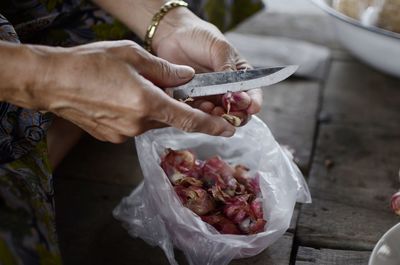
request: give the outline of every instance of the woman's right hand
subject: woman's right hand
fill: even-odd
[[[20,106],[40,110],[49,111],[74,123],[98,139],[118,143],[123,141],[130,137],[138,135],[150,129],[171,126],[190,132],[200,132],[214,135],[231,136],[236,129],[221,117],[213,116],[191,107],[170,97],[160,88],[177,86],[187,82],[194,76],[194,71],[191,67],[175,65],[154,56],[147,52],[134,42],[128,41],[113,41],[111,42],[99,42],[71,48],[53,48],[42,46],[29,46],[39,60],[34,81],[21,90],[13,103]]]

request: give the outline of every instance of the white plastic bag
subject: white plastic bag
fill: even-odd
[[[134,190],[130,196],[123,199],[113,212],[114,216],[123,223],[131,236],[141,238],[151,245],[160,246],[164,251],[170,263],[174,265],[178,264],[174,257],[174,246],[183,251],[187,259],[191,265],[224,265],[229,263],[232,259],[253,256],[261,252],[283,235],[289,226],[296,201],[303,202],[311,202],[309,190],[301,173],[288,154],[279,145],[274,139],[268,127],[257,117],[253,117],[247,125],[238,129],[235,135],[231,138],[217,137],[194,133],[187,133],[171,128],[150,131],[136,138],[136,147],[144,177],[144,181]],[[159,165],[166,148],[179,149],[190,149],[202,160],[216,155],[233,164],[243,164],[253,170],[257,170],[260,175],[260,187],[262,192],[264,216],[267,222],[265,231],[254,235],[223,235],[204,222],[194,213],[182,205],[167,177]]]

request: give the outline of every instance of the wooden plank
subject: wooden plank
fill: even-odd
[[[323,249],[317,249],[306,247],[299,247],[296,259],[296,265],[366,265],[369,259],[370,253],[369,251],[351,251],[345,250]]]
[[[264,89],[264,104],[261,112],[259,116],[263,119],[270,128],[273,134],[279,143],[291,147],[295,151],[294,155],[296,161],[304,173],[308,171],[316,124],[320,86],[318,82],[299,80],[288,80],[268,88]]]
[[[282,238],[258,255],[250,258],[235,260],[229,264],[232,265],[268,265],[266,264],[275,265],[290,265],[290,257],[292,248],[293,240],[293,234],[285,234]]]
[[[400,187],[398,176],[400,164],[400,125],[396,131],[386,128],[365,126],[350,126],[346,124],[335,124],[321,125],[313,164],[309,179],[309,186],[314,198],[329,200],[357,207],[390,212],[389,208],[391,195]]]
[[[400,79],[388,76],[373,69],[359,62],[352,62],[334,61],[326,83],[326,88],[324,93],[323,112],[323,116],[328,117],[331,123],[339,122],[355,125],[363,124],[372,127],[380,127],[395,130],[400,126],[400,106],[399,102],[400,96]]]
[[[331,201],[318,199],[314,198],[312,204],[302,206],[297,227],[297,239],[301,245],[307,246],[354,250],[372,250],[379,239],[387,230],[398,222],[398,218],[389,211],[377,211],[359,207],[348,206],[342,203],[336,203]]]
[[[300,211],[300,205],[302,204],[296,204],[292,217],[289,228],[287,231],[287,232],[291,233],[295,233],[296,228],[299,215]]]

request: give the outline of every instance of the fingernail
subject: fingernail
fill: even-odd
[[[225,137],[230,137],[234,135],[235,132],[233,131],[225,131],[219,135]]]
[[[187,79],[192,78],[195,73],[194,69],[188,66],[179,65],[178,68],[177,74],[180,79]]]

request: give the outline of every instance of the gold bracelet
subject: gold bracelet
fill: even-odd
[[[160,11],[156,13],[153,17],[150,25],[147,30],[144,40],[144,47],[147,51],[152,52],[152,47],[151,49],[152,41],[158,26],[162,18],[171,10],[177,7],[187,7],[188,5],[187,3],[181,0],[173,0],[167,2],[161,7]]]

